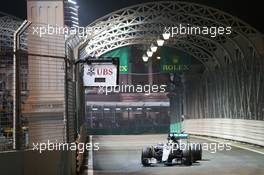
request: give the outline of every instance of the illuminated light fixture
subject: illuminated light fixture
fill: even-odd
[[[69,2],[76,5],[76,2],[72,1],[73,0],[68,0],[68,2]]]
[[[164,32],[166,33],[162,33],[164,34],[162,35],[164,40],[168,40],[170,37],[170,33],[168,32]]]
[[[149,58],[147,58],[149,57],[144,54],[142,58],[144,62],[147,62]]]
[[[159,46],[163,46],[165,41],[159,38],[158,40],[157,38],[157,45]]]
[[[78,14],[74,12],[69,12],[72,14],[76,16],[78,16]]]
[[[73,24],[72,27],[74,27],[78,28],[80,26]]]
[[[150,57],[152,57],[153,53],[151,50],[148,50],[147,52],[147,56]]]
[[[79,23],[75,21],[71,21],[74,23],[78,25],[79,25]]]
[[[162,58],[159,56],[157,56],[157,59],[160,60]]]
[[[157,51],[158,47],[156,45],[152,44],[150,48],[153,53]]]
[[[71,18],[77,20],[78,22],[78,18],[71,16]]]
[[[74,7],[69,7],[69,8],[74,10],[77,11],[78,11],[78,9]]]

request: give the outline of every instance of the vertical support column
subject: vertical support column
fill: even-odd
[[[132,64],[130,58],[132,58],[131,53],[131,48],[127,50],[129,51],[128,55],[128,73],[127,77],[128,75],[127,79],[127,83],[125,84],[130,84],[130,86],[133,82],[132,81],[132,73],[131,75],[132,69]]]
[[[116,125],[116,110],[117,106],[115,106],[114,113],[114,129]]]
[[[65,105],[64,120],[65,131],[64,132],[65,135],[64,136],[67,143],[69,142],[69,120],[68,105],[69,107],[68,100],[69,100],[68,97],[69,99],[68,94],[69,94],[68,87],[68,61],[65,57],[65,91],[64,89],[65,95],[64,94],[65,98]]]
[[[152,60],[153,59],[149,58],[148,63],[148,77],[149,85],[152,85],[153,83],[153,73]]]
[[[20,46],[20,37],[23,31],[27,30],[26,29],[31,23],[26,20],[25,20],[17,30],[14,34],[14,44],[13,49],[14,53],[13,58],[13,149],[19,150],[22,146],[21,120],[20,121],[21,111],[21,94],[20,73],[21,59],[21,55],[19,54]]]
[[[64,34],[56,32],[50,32],[54,34],[42,35],[40,38],[40,35],[33,32],[34,28],[44,27],[47,31],[49,27],[64,27],[64,9],[63,0],[27,0],[27,16],[28,20],[32,21],[32,24],[28,31],[27,39],[28,53],[31,53],[28,57],[28,94],[24,104],[23,105],[23,116],[28,120],[29,134],[29,144],[36,143],[44,143],[48,141],[59,142],[66,142],[66,135],[65,130],[66,126],[65,101],[65,86],[64,82],[65,66],[64,62],[65,52],[65,38]],[[46,133],[48,132],[53,134],[51,135]]]
[[[90,108],[90,128],[93,128],[93,109],[92,111],[93,107],[92,105]]]
[[[80,103],[81,107],[80,105],[80,115],[79,126],[80,130],[83,126],[84,128],[84,123],[83,123],[85,120],[85,104],[86,106],[85,101],[86,101],[85,98],[85,88],[84,88],[82,79],[80,75],[82,74],[79,75],[80,79],[80,101],[81,99]]]
[[[174,132],[178,133],[182,132],[182,119],[181,117],[183,113],[182,108],[183,103],[182,96],[183,91],[181,78],[180,76],[175,74],[171,74],[170,76],[171,84],[171,91],[169,95],[170,103],[170,132]]]
[[[14,63],[13,61],[14,67],[14,75],[13,85],[14,83],[13,91],[14,89],[13,100],[13,149],[18,150],[21,148],[22,141],[21,136],[21,123],[20,119],[21,113],[21,102],[20,76],[20,60],[19,53],[16,51],[14,54]]]
[[[127,108],[128,112],[128,128],[130,128],[130,107]]]
[[[182,113],[184,116],[187,115],[187,99],[186,86],[185,77],[183,77],[182,80],[183,85],[183,89],[182,96],[183,96],[182,101],[182,105],[183,105],[182,109]]]
[[[75,66],[75,76],[76,84],[75,82],[76,88],[76,128],[78,133],[80,133],[79,126],[79,122],[81,110],[80,107],[81,107],[80,98],[80,72],[79,68],[80,70],[80,66],[81,65],[77,64]]]

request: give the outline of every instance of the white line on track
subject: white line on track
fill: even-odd
[[[256,150],[242,146],[234,144],[230,142],[229,142],[231,146],[232,146],[243,149],[257,153],[264,155],[264,152]],[[203,139],[215,142],[221,142],[219,140],[205,137],[192,135],[191,137],[196,138]]]
[[[89,175],[93,175],[93,149],[90,149],[88,155],[88,172],[87,170],[88,174]],[[92,136],[89,136],[90,144],[91,145],[93,145]]]

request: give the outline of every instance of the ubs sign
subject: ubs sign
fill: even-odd
[[[89,86],[115,86],[117,85],[118,67],[117,65],[110,63],[93,63],[91,64],[85,64],[84,67],[84,71],[83,80],[84,86],[88,87]]]

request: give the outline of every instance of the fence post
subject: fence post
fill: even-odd
[[[20,43],[20,37],[21,35],[31,23],[31,22],[25,20],[17,30],[15,31],[14,35],[14,39],[13,52],[14,50],[13,59],[13,149],[19,150],[21,147],[22,143],[21,122],[20,118],[21,114],[21,97],[20,78],[20,65],[21,57],[19,57]]]
[[[64,140],[68,143],[70,141],[69,136],[69,120],[68,105],[69,105],[68,102],[69,98],[68,100],[69,97],[68,96],[69,91],[68,93],[68,61],[69,61],[66,56],[65,61],[65,79],[64,77],[65,85],[65,91],[64,89],[65,95],[65,107],[64,122],[66,123],[64,123],[66,127],[65,130],[65,139],[67,140]]]

